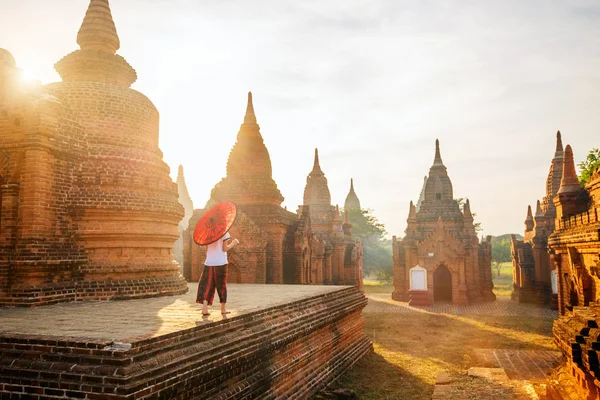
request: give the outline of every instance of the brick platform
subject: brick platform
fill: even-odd
[[[354,288],[334,286],[234,285],[229,286],[229,306],[232,313],[226,319],[219,314],[217,303],[210,318],[203,318],[194,300],[196,285],[191,283],[189,294],[171,297],[117,302],[61,304],[35,309],[1,309],[0,319],[0,397],[50,399],[61,397],[98,399],[203,398],[231,399],[252,398],[306,398],[329,383],[373,348],[362,332],[364,322],[361,313],[367,299]]]

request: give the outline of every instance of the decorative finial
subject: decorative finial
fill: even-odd
[[[114,55],[120,46],[120,42],[112,16],[110,9],[108,0],[91,0],[85,16],[77,36],[77,42],[80,46],[82,50],[100,50]]]
[[[178,176],[183,176],[184,174],[184,172],[183,165],[180,164],[178,168]]]
[[[571,146],[567,145],[565,149],[564,154],[562,177],[558,194],[570,192],[575,192],[580,190],[580,187],[575,168],[573,154]]]
[[[469,199],[466,199],[466,201],[464,205],[463,212],[464,216],[468,218],[472,218],[472,212],[471,212]]]
[[[313,171],[319,171],[321,170],[319,160],[318,150],[319,149],[315,148],[314,163],[313,167]]]
[[[354,192],[353,179],[352,177],[351,179],[351,183],[350,192]]]
[[[540,200],[537,200],[535,216],[536,218],[538,217],[542,217],[543,215],[543,210],[542,212],[541,204]]]
[[[412,203],[414,202],[410,201],[409,210],[409,219],[410,219],[416,218],[416,211],[417,213],[416,206]]]
[[[257,121],[256,118],[253,106],[252,92],[248,92],[248,97],[246,113],[244,119],[244,123],[252,123],[256,124]]]
[[[436,145],[435,156],[433,165],[435,166],[439,166],[439,165],[443,166],[443,162],[441,158],[440,151],[439,141],[440,140],[436,139]]]
[[[526,216],[525,225],[525,232],[532,231],[534,227],[534,223],[532,214],[532,210],[530,205],[528,205],[527,218]]]
[[[557,131],[556,137],[557,135],[556,146],[555,157],[562,156],[563,154],[563,146],[562,142],[561,133],[560,131]]]

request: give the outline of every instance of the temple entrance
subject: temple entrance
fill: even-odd
[[[433,276],[434,302],[452,303],[452,285],[451,274],[447,267],[443,265],[439,265],[436,269]]]

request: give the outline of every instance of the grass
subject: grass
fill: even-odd
[[[512,262],[505,262],[500,264],[500,275],[497,274],[496,268],[492,265],[492,278],[494,285],[494,293],[498,296],[510,296],[512,291],[512,285],[513,281],[512,274]]]
[[[363,281],[364,289],[366,293],[388,293],[392,293],[394,289],[391,281],[386,281],[378,280],[374,278],[364,278]]]
[[[525,317],[503,317],[480,315],[447,315],[424,312],[404,313],[364,313],[365,333],[374,344],[374,353],[362,359],[341,378],[340,385],[355,391],[359,399],[402,399],[411,400],[431,398],[436,377],[440,372],[461,373],[470,367],[475,348],[555,350],[552,340],[552,319]],[[494,277],[496,295],[509,295],[512,284],[511,265],[502,266],[500,277]],[[366,279],[364,283],[365,293],[390,293],[394,290],[391,283]]]

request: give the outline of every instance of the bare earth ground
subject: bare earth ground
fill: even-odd
[[[560,357],[552,341],[551,325],[557,312],[512,302],[508,296],[512,282],[510,267],[503,266],[500,277],[494,277],[498,302],[476,306],[456,307],[452,306],[410,307],[406,304],[391,300],[392,285],[365,280],[365,291],[370,303],[364,310],[365,332],[373,342],[375,352],[356,364],[339,382],[340,386],[354,390],[360,399],[432,399],[437,376],[445,377],[451,384],[437,389],[435,399],[531,399],[542,398],[544,378]],[[472,369],[469,376],[465,372],[472,367],[485,367],[494,369]]]

